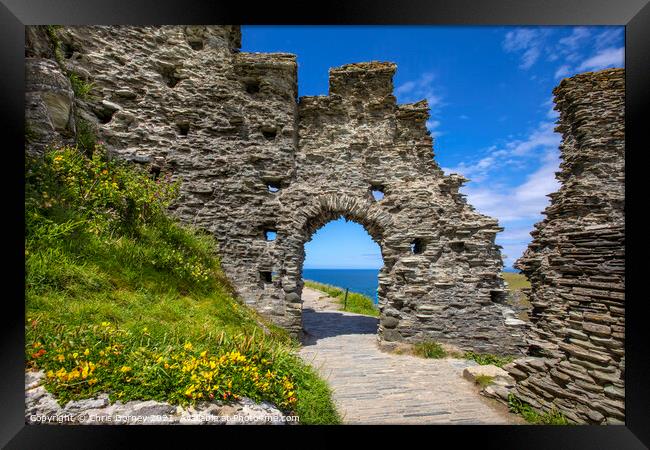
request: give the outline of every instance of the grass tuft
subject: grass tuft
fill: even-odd
[[[88,82],[84,80],[74,73],[70,73],[68,77],[71,83],[72,88],[75,95],[79,98],[85,100],[91,99],[90,93],[94,87],[94,83]]]
[[[491,384],[494,379],[494,377],[493,376],[485,375],[479,375],[475,377],[475,383],[479,385],[483,388],[484,388]]]
[[[472,360],[481,365],[494,365],[501,368],[505,365],[511,363],[515,358],[512,356],[501,356],[492,354],[484,353],[477,353],[469,351],[464,353],[463,358],[466,359]]]
[[[414,344],[413,349],[413,353],[417,356],[428,358],[439,359],[444,358],[448,356],[445,350],[439,343],[435,342],[422,342]]]
[[[521,415],[526,421],[532,424],[555,425],[570,425],[570,423],[566,417],[560,412],[556,410],[540,414],[528,404],[520,400],[514,394],[509,394],[508,399],[508,405],[511,412]]]

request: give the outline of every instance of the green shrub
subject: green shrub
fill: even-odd
[[[536,411],[528,404],[520,400],[512,394],[509,394],[508,401],[509,408],[511,412],[521,415],[527,422],[534,424],[557,425],[569,425],[570,423],[563,414],[555,409],[549,412],[541,414]]]
[[[447,353],[444,349],[439,343],[435,342],[422,342],[414,344],[413,349],[413,353],[418,356],[426,358],[440,359],[446,357]]]

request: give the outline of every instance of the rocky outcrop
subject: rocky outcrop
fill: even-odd
[[[624,122],[624,69],[610,69],[598,72],[582,74],[563,80],[554,91],[556,106],[560,113],[557,129],[563,136],[560,172],[556,175],[562,187],[551,196],[551,204],[545,211],[546,218],[535,226],[534,239],[516,266],[531,280],[530,300],[533,306],[531,314],[532,328],[527,336],[529,357],[517,360],[506,368],[518,381],[513,393],[537,409],[548,411],[555,408],[571,420],[578,423],[619,424],[624,421],[625,319]]]
[[[229,404],[225,404],[215,401],[199,403],[193,406],[182,407],[152,400],[110,403],[108,394],[101,394],[94,398],[72,401],[61,406],[53,395],[43,387],[44,376],[43,372],[25,372],[25,424],[103,425],[258,425],[270,424],[274,425],[297,424],[297,416],[288,416],[268,402],[257,403],[246,397]]]
[[[477,213],[458,191],[465,179],[457,175],[445,176],[432,157],[432,139],[425,125],[429,115],[427,101],[398,105],[393,94],[394,64],[382,62],[352,64],[330,70],[330,95],[297,99],[297,68],[295,55],[239,52],[240,32],[237,26],[169,26],[153,27],[95,26],[62,28],[58,33],[65,72],[93,85],[87,99],[75,99],[76,115],[94,126],[113,155],[182,180],[181,195],[172,210],[181,220],[211,232],[219,242],[223,268],[245,302],[297,336],[301,331],[304,245],[318,228],[341,216],[362,224],[381,248],[384,264],[379,277],[380,339],[386,342],[436,340],[479,352],[516,353],[523,342],[524,324],[512,318],[499,273],[503,263],[494,236],[501,230],[496,220]],[[383,200],[374,200],[373,190],[384,192]],[[274,241],[267,239],[270,230],[278,234]]]

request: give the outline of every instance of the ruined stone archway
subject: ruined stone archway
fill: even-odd
[[[316,209],[310,208],[310,212],[303,217],[307,217],[300,230],[302,252],[299,252],[298,267],[298,273],[286,273],[289,278],[297,280],[298,287],[297,292],[302,293],[303,281],[302,277],[305,254],[305,244],[311,240],[316,232],[330,222],[342,217],[357,224],[361,225],[371,238],[378,246],[382,255],[382,262],[384,253],[383,244],[384,231],[390,224],[390,216],[374,217],[367,213],[372,205],[366,197],[358,199],[345,195],[330,194],[317,197],[314,202]],[[380,308],[384,305],[384,297],[381,284],[378,291],[378,304]],[[379,279],[391,269],[384,263],[379,272]]]
[[[432,157],[432,139],[425,125],[430,113],[426,101],[398,105],[392,91],[396,64],[381,62],[352,64],[330,70],[329,95],[297,98],[297,66],[294,54],[239,53],[241,37],[238,26],[199,26],[121,27],[67,27],[59,33],[66,44],[77,50],[66,69],[94,82],[97,98],[77,104],[79,116],[95,123],[108,148],[117,157],[169,172],[182,181],[180,197],[172,210],[180,219],[212,232],[219,242],[222,265],[242,300],[294,334],[301,332],[301,275],[305,242],[320,222],[342,215],[361,223],[380,245],[385,265],[378,280],[382,304],[379,332],[380,340],[413,342],[428,340],[449,342],[468,349],[498,353],[514,352],[523,342],[520,329],[504,326],[503,283],[498,275],[503,263],[494,239],[500,229],[496,220],[477,213],[458,191],[465,179],[456,175],[445,175]],[[382,190],[385,198],[375,202],[371,190]],[[27,92],[38,107],[39,91]],[[275,241],[266,240],[269,230],[278,233]],[[27,115],[41,111],[28,106]]]

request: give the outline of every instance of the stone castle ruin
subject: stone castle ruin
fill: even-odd
[[[154,173],[170,173],[182,181],[180,197],[171,210],[180,220],[211,232],[219,242],[222,266],[242,300],[295,335],[301,334],[304,245],[326,223],[341,217],[360,223],[380,247],[384,264],[379,275],[379,341],[384,344],[433,340],[480,352],[521,355],[526,347],[529,354],[507,367],[518,382],[512,393],[541,410],[559,409],[574,422],[615,423],[624,419],[624,178],[623,69],[580,75],[563,81],[555,92],[562,143],[561,189],[551,197],[545,220],[536,226],[533,242],[518,264],[531,281],[532,327],[512,319],[499,273],[503,262],[494,236],[501,230],[496,220],[477,213],[458,191],[465,178],[443,173],[432,156],[432,139],[425,125],[429,115],[427,101],[397,105],[393,92],[394,63],[374,62],[351,64],[329,70],[329,95],[297,98],[297,67],[295,55],[280,53],[241,53],[239,26],[83,26],[57,29],[58,51],[45,27],[26,27],[26,122],[31,132],[26,151],[39,153],[49,141],[74,142],[75,134],[91,124],[113,156],[142,165]],[[94,85],[90,97],[75,96],[69,80],[71,75]],[[374,190],[385,195],[375,201]]]
[[[211,232],[219,242],[222,266],[245,302],[297,336],[301,330],[301,300],[304,245],[318,228],[341,216],[360,223],[380,246],[384,263],[379,276],[380,338],[383,342],[435,340],[449,342],[464,348],[496,353],[513,353],[523,341],[521,326],[506,326],[501,254],[493,239],[501,229],[496,220],[477,213],[457,191],[465,179],[457,175],[445,176],[432,157],[432,139],[425,124],[429,115],[427,101],[397,105],[393,92],[394,63],[375,62],[352,64],[330,70],[330,95],[297,98],[297,67],[295,54],[240,53],[240,29],[232,26],[173,26],[151,27],[95,26],[60,28],[60,65],[81,79],[93,82],[95,99],[76,99],[47,133],[42,133],[44,140],[59,131],[71,132],[75,116],[95,125],[111,153],[159,171],[169,171],[182,182],[181,195],[173,210],[181,220]],[[37,45],[39,28],[28,30],[28,99],[27,120],[37,118],[53,100],[45,95],[41,80],[54,80],[63,103],[72,98],[64,77],[53,58],[45,58],[47,45]],[[385,198],[375,202],[372,190],[382,191]],[[266,238],[272,230],[278,237],[271,242]]]

